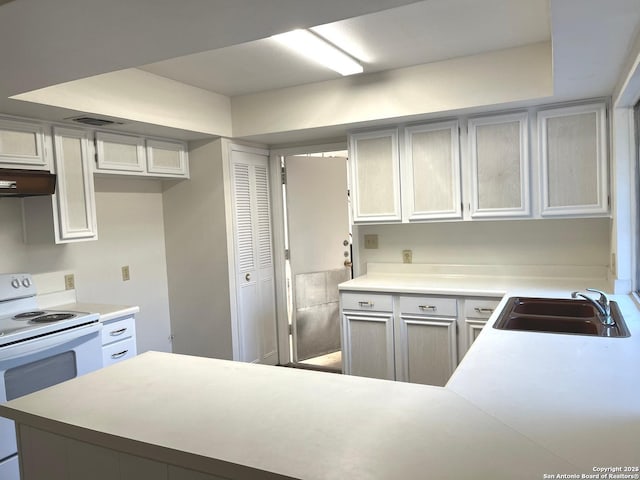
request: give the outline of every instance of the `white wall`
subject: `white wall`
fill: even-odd
[[[460,222],[364,226],[357,227],[357,241],[364,246],[364,234],[378,234],[379,249],[360,249],[358,262],[362,273],[366,272],[365,264],[369,262],[402,263],[402,249],[413,249],[413,263],[440,264],[503,265],[561,265],[584,266],[607,266],[609,261],[610,218],[598,219],[542,220]]]
[[[233,359],[227,243],[223,173],[223,148],[228,148],[224,140],[192,142],[189,153],[191,181],[185,182],[167,183],[163,194],[165,231],[171,312],[174,336],[174,352],[179,353],[227,359]]]
[[[150,350],[171,351],[171,345],[169,341],[170,329],[162,204],[161,182],[153,180],[140,180],[96,177],[95,182],[99,240],[62,245],[47,243],[26,245],[22,240],[21,204],[19,199],[0,198],[0,272],[24,271],[34,273],[69,271],[75,274],[76,292],[79,301],[125,305],[140,305],[140,311],[137,315],[137,344],[140,352]],[[123,282],[121,278],[121,268],[124,264],[130,266],[131,281]]]
[[[240,137],[402,117],[521,101],[540,101],[553,95],[552,52],[550,43],[540,43],[526,46],[361,76],[357,76],[252,94],[232,97],[231,104],[234,137]]]

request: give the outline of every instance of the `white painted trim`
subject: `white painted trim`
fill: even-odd
[[[338,142],[334,142],[322,144],[316,144],[308,146],[297,146],[281,148],[271,150],[271,154],[285,157],[290,156],[317,153],[347,150],[348,146],[347,141],[340,141]]]
[[[471,218],[475,218],[527,217],[531,216],[530,173],[529,147],[528,136],[529,132],[528,121],[528,112],[524,112],[469,118],[468,123],[468,137],[469,154],[471,165]],[[519,122],[520,146],[520,160],[521,206],[517,208],[480,208],[479,203],[478,177],[477,173],[478,167],[477,149],[475,148],[476,140],[476,130],[478,126],[503,124],[514,122]]]
[[[223,186],[225,202],[225,215],[227,238],[227,258],[230,302],[230,315],[232,335],[232,359],[236,361],[240,361],[240,347],[238,326],[237,297],[236,291],[237,287],[236,277],[237,278],[235,259],[236,259],[233,220],[233,209],[232,189],[231,168],[231,156],[232,146],[227,139],[222,139],[221,149],[222,157],[223,179]]]
[[[541,173],[540,191],[541,199],[541,217],[566,216],[577,216],[584,215],[595,216],[600,215],[605,216],[609,214],[608,200],[609,182],[607,155],[608,151],[607,135],[606,102],[596,103],[557,108],[551,108],[538,111],[537,115],[538,131],[538,142]],[[597,203],[592,205],[570,206],[554,206],[549,205],[548,181],[547,134],[547,119],[581,114],[585,113],[596,113],[597,155],[598,172],[597,177]]]
[[[462,219],[461,201],[462,197],[461,188],[459,122],[455,120],[450,121],[419,125],[406,126],[403,131],[404,141],[404,150],[400,160],[401,172],[401,190],[403,201],[403,221],[412,222],[422,220],[451,219]],[[448,210],[424,212],[417,212],[415,206],[415,179],[413,173],[413,165],[412,144],[413,134],[437,131],[449,130],[451,135],[451,156],[450,163],[452,173],[451,188],[453,195],[453,208]]]
[[[285,225],[280,162],[282,154],[272,152],[269,159],[270,179],[272,186],[271,190],[272,222],[274,261],[274,268],[276,304],[276,317],[278,352],[278,363],[284,365],[293,361],[290,357],[287,306],[286,270],[285,247]]]

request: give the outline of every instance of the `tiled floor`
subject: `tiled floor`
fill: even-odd
[[[341,351],[335,352],[305,360],[299,363],[321,367],[338,371],[342,371],[342,366]]]

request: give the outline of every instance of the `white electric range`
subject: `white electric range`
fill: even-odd
[[[99,315],[95,313],[48,310],[38,309],[35,285],[30,274],[0,274],[0,402],[8,401],[51,386],[101,368],[102,363]],[[19,467],[14,422],[0,417],[0,480],[19,480]]]

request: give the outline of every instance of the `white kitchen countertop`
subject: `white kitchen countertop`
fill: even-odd
[[[56,305],[50,308],[53,310],[63,310],[83,312],[98,313],[100,316],[100,321],[104,322],[118,318],[138,313],[140,310],[138,306],[128,306],[78,302]]]
[[[506,301],[505,297],[445,388],[434,387],[153,352],[1,405],[0,414],[33,426],[143,456],[232,478],[261,478],[260,470],[304,479],[411,479],[416,478],[543,479],[545,474],[592,474],[597,467],[640,466],[640,313],[629,296],[611,296],[620,306],[632,336],[628,338],[607,338],[498,330],[491,327]],[[342,284],[341,289],[464,295],[540,295],[568,297],[570,290],[602,286],[594,276],[578,286],[573,279],[524,278],[522,283],[504,275],[471,281],[432,275],[433,283],[403,275],[399,278],[379,273]],[[121,400],[123,391],[128,393],[126,403]]]

